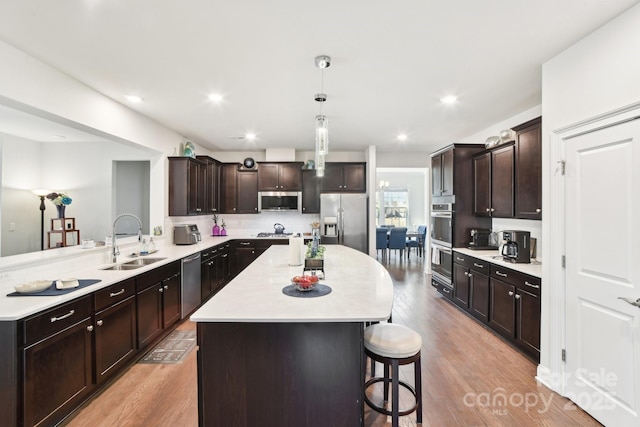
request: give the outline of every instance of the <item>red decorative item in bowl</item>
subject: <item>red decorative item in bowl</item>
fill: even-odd
[[[316,286],[318,282],[318,276],[296,276],[291,279],[292,286],[299,291],[303,291],[304,292],[313,290]]]

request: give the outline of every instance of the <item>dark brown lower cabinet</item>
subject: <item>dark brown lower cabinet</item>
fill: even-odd
[[[93,389],[93,355],[92,332],[94,328],[92,314],[92,296],[85,296],[34,315],[21,321],[20,328],[24,330],[24,335],[19,337],[22,348],[22,366],[14,366],[22,374],[22,422],[18,425],[33,426],[55,425],[60,421],[89,395]],[[2,346],[11,346],[10,342],[3,342]],[[6,385],[2,383],[3,393]]]
[[[469,270],[466,266],[455,263],[453,265],[453,301],[458,305],[467,310],[469,306],[470,286],[468,274]]]
[[[469,310],[472,315],[480,320],[484,323],[488,323],[490,302],[489,301],[490,292],[489,277],[485,275],[472,271],[471,274],[473,275],[471,281],[470,279],[471,294],[469,302]]]
[[[453,282],[454,286],[453,301],[484,323],[488,323],[489,309],[489,262],[459,253],[454,251],[453,260]]]
[[[512,339],[514,338],[515,324],[515,287],[499,280],[492,278],[490,282],[490,314],[489,323],[492,328],[506,337]]]
[[[95,314],[95,351],[96,373],[96,383],[99,384],[109,377],[134,356],[137,350],[136,315],[135,295],[126,299]]]
[[[454,250],[452,272],[453,290],[444,295],[470,314],[513,343],[525,353],[538,362],[540,354],[540,325],[541,315],[540,290],[541,282],[539,278],[527,275]]]
[[[522,351],[538,362],[540,357],[540,330],[541,312],[540,291],[541,283],[539,278],[526,275],[522,273],[501,267],[492,266],[491,271],[490,285],[491,297],[490,326],[499,333],[513,341]]]
[[[199,423],[200,427],[219,426],[278,426],[283,427],[314,426],[363,426],[363,388],[364,380],[363,323],[198,323],[198,381]]]
[[[152,342],[168,328],[177,322],[180,318],[180,262],[175,262],[141,275],[136,280],[138,324],[138,348],[141,349]]]

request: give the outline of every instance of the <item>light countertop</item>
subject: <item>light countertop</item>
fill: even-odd
[[[302,274],[302,266],[288,266],[289,247],[281,244],[272,246],[191,316],[191,320],[197,322],[352,322],[385,320],[390,316],[393,299],[393,286],[390,276],[384,267],[373,258],[356,250],[340,245],[327,245],[324,255],[324,268],[327,278],[319,282],[332,287],[332,292],[325,296],[313,298],[299,298],[288,296],[282,293],[282,289],[289,284],[291,277]]]
[[[3,292],[0,295],[0,321],[18,320],[46,309],[94,292],[98,290],[148,271],[207,249],[213,246],[232,240],[244,238],[256,238],[248,236],[203,236],[202,241],[197,244],[179,246],[171,244],[159,246],[158,251],[147,257],[164,259],[149,265],[131,270],[101,270],[104,268],[113,265],[113,262],[87,266],[64,276],[80,279],[99,279],[100,282],[69,293],[57,296],[40,296],[36,295],[7,297],[7,293],[14,292],[14,288],[2,288]],[[121,246],[121,254],[117,259],[117,264],[133,260],[127,255],[132,251],[127,251],[124,246]],[[67,256],[73,256],[72,250],[80,253],[85,252],[79,247],[62,248],[68,252]],[[89,249],[88,251],[104,252],[106,257],[106,253],[112,249],[109,247]],[[62,278],[53,273],[41,278],[54,280]]]
[[[534,259],[531,263],[527,264],[523,263],[513,263],[504,261],[497,250],[473,250],[466,248],[453,248],[454,251],[474,257],[486,260],[494,264],[536,277],[541,278],[542,276],[542,264],[538,261]]]

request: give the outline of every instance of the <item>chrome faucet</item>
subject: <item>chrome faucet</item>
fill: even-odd
[[[119,220],[124,217],[132,217],[137,221],[139,225],[138,238],[139,243],[142,239],[142,223],[140,219],[134,214],[124,213],[125,214],[118,215],[115,219],[113,223],[112,232],[112,262],[115,263],[117,262],[117,257],[120,253],[118,248],[116,244],[116,225]]]

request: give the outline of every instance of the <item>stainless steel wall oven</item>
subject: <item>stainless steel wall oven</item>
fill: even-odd
[[[434,280],[448,287],[452,287],[452,249],[453,227],[453,217],[454,205],[449,203],[433,204],[431,211],[431,267],[433,280]]]

